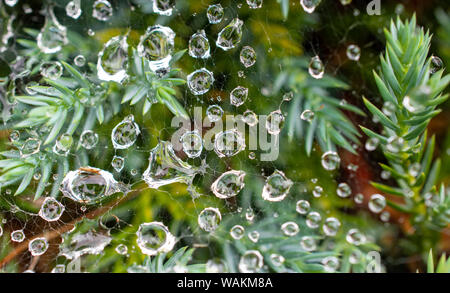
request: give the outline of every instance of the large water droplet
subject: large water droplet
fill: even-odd
[[[197,130],[193,130],[195,131],[189,131],[184,133],[180,138],[180,142],[182,143],[182,147],[185,154],[190,158],[194,158],[199,157],[203,149],[203,142],[202,138]]]
[[[310,203],[308,201],[304,200],[298,200],[296,204],[296,210],[299,214],[304,215],[308,213],[310,209]]]
[[[324,169],[330,171],[334,170],[339,167],[340,162],[340,158],[338,154],[336,152],[332,151],[328,151],[324,153],[321,158],[321,163]]]
[[[306,224],[309,228],[314,229],[318,228],[322,219],[321,215],[317,212],[314,211],[310,212],[309,212],[306,218]]]
[[[175,6],[175,0],[153,0],[153,11],[159,15],[168,16],[172,15],[173,10]]]
[[[126,149],[133,145],[137,139],[137,137],[140,133],[140,130],[138,126],[134,121],[134,116],[129,114],[123,121],[116,125],[112,131],[111,136],[111,140],[115,149]]]
[[[245,230],[243,226],[239,225],[234,225],[230,230],[230,234],[232,238],[237,240],[241,239],[244,235],[245,234]]]
[[[199,215],[198,216],[198,221],[199,227],[203,230],[207,232],[211,232],[215,230],[216,230],[219,225],[222,218],[220,211],[216,208],[208,207],[201,211]]]
[[[92,230],[90,230],[83,234],[77,233],[71,233],[69,232],[63,235],[64,240],[60,246],[60,254],[68,259],[76,259],[83,255],[88,254],[96,255],[102,253],[104,249],[112,240],[112,238],[99,232]]]
[[[49,222],[58,220],[64,212],[65,208],[62,204],[55,199],[51,197],[46,197],[40,209],[39,214],[40,217]]]
[[[308,68],[309,73],[312,77],[316,79],[320,79],[323,77],[324,73],[324,66],[321,60],[318,56],[316,56],[312,58],[309,64],[309,70]]]
[[[231,91],[230,96],[230,100],[231,104],[237,107],[243,104],[246,100],[248,96],[248,89],[244,87],[240,86],[237,87]]]
[[[207,10],[207,17],[210,24],[216,24],[221,22],[223,18],[224,14],[224,11],[222,6],[220,5],[222,4],[213,4],[215,5],[210,5]]]
[[[113,10],[111,5],[109,1],[103,0],[99,0],[94,2],[93,7],[92,16],[97,19],[101,21],[106,21],[110,19],[113,13]]]
[[[290,221],[283,224],[282,223],[281,229],[286,236],[295,236],[299,231],[300,230],[298,224],[297,224],[294,222]]]
[[[36,39],[38,46],[42,52],[49,54],[55,53],[61,50],[63,46],[68,43],[67,35],[67,31],[66,27],[61,25],[56,18],[53,11],[53,7],[49,7],[44,25]]]
[[[25,241],[25,235],[23,231],[24,230],[16,230],[11,232],[11,240],[18,243],[23,242],[24,239]]]
[[[80,0],[74,0],[67,3],[66,8],[65,6],[67,16],[68,16],[74,19],[78,19],[80,16],[82,12],[80,5]]]
[[[259,271],[263,266],[263,257],[259,251],[255,250],[248,250],[241,256],[238,267],[239,267],[239,271],[242,273],[255,273]]]
[[[145,34],[141,36],[139,44],[137,49],[140,56],[145,58],[149,60],[149,65],[150,69],[154,72],[164,71],[169,68],[169,63],[172,58],[172,54],[174,47],[174,42],[175,34],[171,28],[164,26],[159,25],[155,25],[148,28]]]
[[[120,83],[123,79],[127,77],[127,73],[126,73],[128,61],[128,51],[127,36],[117,36],[112,38],[104,45],[103,50],[99,53],[98,57],[97,66],[97,70],[98,78],[102,80],[109,81],[114,81]]]
[[[214,82],[214,80],[213,73],[205,68],[201,68],[201,69],[196,70],[187,76],[187,83],[190,90],[194,95],[200,95],[204,94],[209,91],[209,90]]]
[[[330,236],[335,236],[337,233],[341,225],[340,221],[336,218],[334,217],[330,217],[326,219],[322,227],[323,231],[324,231],[325,235]]]
[[[211,189],[215,196],[222,199],[225,199],[236,196],[243,188],[245,186],[244,179],[246,173],[242,171],[238,170],[232,170],[224,173],[211,185]]]
[[[218,133],[215,137],[214,145],[214,149],[216,153],[219,157],[230,157],[235,155],[242,151],[245,147],[245,139],[243,135],[236,129],[232,129]]]
[[[42,237],[38,237],[40,238],[35,238],[30,241],[28,245],[28,249],[32,256],[38,256],[44,254],[47,250],[49,246],[48,242],[47,242],[46,238]]]
[[[210,45],[204,30],[202,30],[192,35],[189,41],[189,55],[192,57],[196,58],[205,59],[210,57]]]
[[[347,49],[346,54],[349,59],[354,61],[358,61],[360,59],[361,51],[360,47],[354,44],[352,44],[347,47]]]
[[[262,192],[262,198],[267,201],[278,202],[283,200],[287,195],[293,183],[290,179],[288,179],[282,171],[276,170],[267,178]]]
[[[206,111],[207,116],[210,121],[213,122],[219,121],[222,117],[224,112],[222,108],[218,105],[212,105],[208,107]]]
[[[111,173],[97,168],[89,167],[82,167],[77,170],[68,172],[62,182],[60,189],[65,196],[77,202],[88,204],[96,203],[103,198],[118,192],[124,192],[124,187],[116,181]]]
[[[370,198],[368,205],[371,212],[372,211],[374,213],[379,213],[385,208],[386,204],[386,200],[384,196],[380,194],[373,194]]]
[[[41,142],[39,139],[35,138],[28,138],[21,147],[20,152],[21,157],[26,157],[30,156],[39,152],[40,148]]]
[[[137,243],[143,253],[151,256],[156,255],[160,253],[164,253],[168,252],[172,250],[175,244],[176,239],[175,238],[164,224],[160,222],[141,223],[137,232]]]
[[[226,51],[231,49],[235,47],[241,40],[242,36],[242,31],[243,21],[237,18],[235,18],[226,26],[221,30],[218,36],[216,43],[217,46]]]
[[[313,13],[317,6],[320,4],[321,0],[300,0],[300,3],[305,12],[309,13]]]
[[[80,137],[80,144],[86,149],[91,149],[95,147],[98,142],[98,134],[91,130],[84,130]]]
[[[61,77],[61,76],[63,72],[63,68],[60,62],[54,61],[50,62],[45,62],[41,65],[40,70],[41,75],[49,79],[55,80]]]

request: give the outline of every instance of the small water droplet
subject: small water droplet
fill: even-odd
[[[245,234],[245,230],[243,226],[239,225],[236,225],[232,227],[230,231],[230,234],[232,238],[237,240],[241,239],[244,235]]]
[[[222,117],[224,112],[222,108],[218,105],[212,105],[207,108],[206,113],[208,118],[211,122],[215,122],[221,120]]]
[[[59,220],[65,209],[65,207],[59,202],[55,199],[51,197],[46,197],[40,209],[39,214],[40,217],[49,222],[55,221]]]
[[[175,7],[175,0],[153,0],[153,12],[159,14],[159,15],[168,16],[172,15],[173,10]]]
[[[86,62],[86,58],[82,55],[77,55],[74,59],[74,64],[79,67],[80,67],[84,66]]]
[[[278,135],[281,131],[284,125],[285,118],[281,111],[282,110],[278,110],[271,112],[267,117],[266,124],[265,126],[268,133],[274,135]]]
[[[116,172],[120,172],[122,170],[124,166],[125,160],[123,157],[117,156],[115,155],[112,160],[111,162],[111,166],[115,169]]]
[[[68,16],[74,19],[78,19],[80,16],[82,12],[80,5],[80,1],[79,0],[76,0],[68,2],[65,8],[67,16]]]
[[[308,201],[304,200],[298,200],[296,204],[296,210],[298,214],[304,215],[308,213],[310,209],[310,203]]]
[[[25,239],[25,235],[23,231],[24,230],[16,230],[11,232],[11,240],[19,243],[24,241]]]
[[[312,77],[316,79],[320,79],[323,77],[324,73],[324,66],[321,60],[318,56],[316,56],[312,58],[309,64],[309,70],[308,68],[309,73]]]
[[[214,80],[213,73],[205,68],[201,68],[201,69],[196,70],[187,76],[187,83],[190,90],[194,95],[200,95],[204,94],[209,91],[214,82]]]
[[[340,221],[337,218],[333,217],[328,217],[325,221],[322,227],[322,229],[327,236],[335,236],[337,233],[341,225]]]
[[[150,256],[156,255],[160,253],[164,253],[168,252],[172,250],[175,244],[176,240],[174,236],[170,233],[168,229],[163,223],[159,222],[141,223],[137,232],[137,243],[142,252],[143,253]]]
[[[338,196],[342,198],[346,198],[350,196],[352,191],[350,186],[346,183],[344,182],[339,184],[336,191]]]
[[[308,110],[304,110],[301,114],[301,117],[300,118],[305,121],[310,122],[314,119],[314,115],[315,115],[313,111],[306,109]]]
[[[210,57],[210,45],[204,30],[202,30],[192,35],[189,41],[189,54],[191,57],[196,58],[205,59]]]
[[[199,157],[203,149],[203,142],[202,138],[196,129],[193,131],[189,131],[184,133],[180,138],[180,142],[182,143],[182,147],[185,154],[190,158],[194,158]]]
[[[360,59],[361,51],[360,47],[354,44],[352,44],[347,47],[347,49],[346,54],[349,59],[353,61],[357,61]]]
[[[93,7],[92,16],[97,19],[101,21],[106,21],[110,19],[113,14],[113,10],[111,5],[109,1],[103,0],[98,0],[94,2]]]
[[[94,148],[97,145],[98,141],[98,134],[91,130],[84,130],[80,137],[80,144],[86,149],[90,149]]]
[[[242,151],[246,147],[245,140],[244,136],[236,129],[232,129],[218,133],[215,137],[214,145],[214,149],[216,153],[219,157],[230,157],[235,155]]]
[[[231,104],[237,107],[243,104],[246,100],[248,96],[248,89],[244,87],[240,86],[237,87],[231,91],[230,96],[230,100]]]
[[[295,236],[299,231],[300,230],[298,224],[297,224],[294,222],[290,221],[283,224],[282,223],[281,229],[286,236]]]
[[[293,183],[290,179],[288,179],[282,171],[276,170],[275,169],[274,173],[267,178],[262,192],[262,198],[267,201],[278,202],[283,200],[287,195]]]
[[[248,250],[241,256],[238,267],[239,267],[239,271],[242,273],[255,273],[259,271],[263,266],[263,257],[259,251],[255,250]]]
[[[303,236],[301,239],[300,244],[303,249],[308,252],[313,251],[317,249],[317,244],[315,239],[311,236]]]
[[[313,13],[317,6],[320,4],[321,0],[300,0],[300,3],[305,12],[309,13]]]
[[[244,46],[241,51],[240,54],[240,62],[247,68],[253,66],[256,62],[256,53],[254,49],[252,47],[248,46]]]
[[[314,229],[318,228],[322,219],[321,215],[318,212],[312,211],[308,213],[306,219],[306,224],[309,228]]]
[[[129,115],[122,121],[113,128],[111,135],[111,140],[115,149],[126,149],[133,145],[137,139],[138,135],[140,134],[140,130],[138,126],[134,121],[134,115]]]
[[[219,198],[224,199],[230,198],[235,196],[242,190],[245,185],[244,182],[244,178],[246,174],[245,172],[237,170],[232,170],[224,173],[211,185],[211,189],[215,196]]]
[[[41,75],[52,80],[56,80],[56,79],[60,78],[63,72],[63,68],[60,62],[56,61],[52,61],[50,62],[45,62],[41,65],[40,70]]]

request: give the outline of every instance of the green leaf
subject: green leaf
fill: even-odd
[[[371,113],[379,119],[382,125],[391,129],[395,131],[396,132],[400,130],[400,128],[395,124],[383,113],[369,101],[364,97],[363,96],[363,101],[366,106]]]
[[[21,183],[17,189],[15,193],[15,195],[17,195],[23,192],[29,184],[31,181],[33,177],[35,169],[33,168],[29,168],[29,170],[25,175],[23,178]]]

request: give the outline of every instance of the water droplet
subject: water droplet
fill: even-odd
[[[13,142],[18,141],[20,138],[20,132],[17,130],[13,130],[9,135],[9,139]]]
[[[349,262],[352,264],[356,264],[360,263],[361,260],[363,256],[361,252],[362,251],[357,250],[353,250],[349,257]]]
[[[270,257],[272,264],[273,264],[278,267],[283,265],[284,261],[285,263],[285,258],[281,255],[274,253],[270,255]]]
[[[365,235],[361,233],[358,229],[354,228],[349,230],[346,236],[346,239],[348,243],[358,246],[364,243],[365,243],[366,239]]]
[[[313,212],[309,212],[306,218],[306,224],[309,228],[314,229],[318,228],[320,223],[322,219],[321,215],[317,212],[311,211]]]
[[[65,209],[65,207],[59,202],[55,199],[51,197],[46,197],[40,209],[39,214],[40,217],[49,222],[59,220]]]
[[[61,47],[68,43],[67,35],[67,31],[66,27],[61,25],[56,18],[53,11],[52,7],[49,7],[44,25],[36,39],[38,46],[43,53],[50,54],[58,52],[63,48]]]
[[[218,105],[212,105],[207,108],[206,113],[208,118],[211,122],[215,122],[221,120],[222,117],[224,112],[222,108]]]
[[[238,267],[239,267],[239,271],[242,273],[255,273],[259,271],[263,266],[263,257],[259,251],[255,250],[248,250],[241,256]]]
[[[187,83],[190,90],[194,95],[200,95],[204,94],[209,91],[214,81],[213,73],[205,68],[201,68],[201,69],[196,70],[187,76]]]
[[[415,177],[419,175],[421,170],[421,164],[417,162],[416,162],[412,164],[411,164],[408,169],[408,172],[411,176]]]
[[[300,244],[303,249],[308,252],[313,251],[317,249],[317,244],[315,239],[311,236],[303,236],[301,239]]]
[[[248,157],[250,158],[248,159],[254,160],[256,158],[256,154],[254,152],[250,152]]]
[[[114,149],[126,149],[133,145],[137,139],[137,136],[140,134],[140,130],[138,126],[134,121],[134,116],[129,114],[123,121],[116,125],[112,131],[111,138],[113,145]]]
[[[220,5],[222,4],[213,4],[215,5],[210,5],[207,10],[207,17],[210,24],[216,24],[221,22],[223,18],[224,14],[224,11],[222,6]]]
[[[51,273],[65,273],[65,265],[63,264],[59,264],[57,265],[52,269]]]
[[[300,0],[300,3],[305,12],[309,13],[313,13],[317,6],[320,4],[321,0]]]
[[[137,49],[140,56],[145,58],[149,60],[149,65],[150,69],[154,72],[166,71],[169,67],[169,63],[172,58],[172,54],[174,47],[174,42],[175,34],[171,28],[164,26],[156,25],[148,28],[145,34],[141,36],[139,44]]]
[[[323,192],[323,188],[320,186],[315,186],[313,190],[313,196],[315,197],[319,197],[321,196]]]
[[[282,110],[278,110],[271,112],[267,117],[266,124],[265,126],[268,133],[274,135],[278,135],[281,131],[284,125],[285,118],[281,111]]]
[[[60,245],[60,254],[68,259],[76,259],[83,255],[87,254],[91,254],[95,255],[99,254],[103,252],[105,247],[111,242],[112,238],[100,232],[97,232],[93,230],[90,230],[82,234],[78,233],[70,233],[70,232],[63,234],[63,241]]]
[[[16,230],[11,232],[11,240],[19,243],[24,241],[25,239],[25,235],[23,231],[24,230]]]
[[[255,218],[255,214],[252,208],[250,207],[246,209],[246,211],[245,216],[247,221],[252,222],[253,222],[254,218]]]
[[[230,231],[230,234],[232,238],[237,240],[241,239],[244,235],[245,234],[245,230],[243,226],[239,225],[236,225],[232,227]]]
[[[384,196],[380,194],[373,194],[370,198],[368,206],[369,206],[370,211],[371,211],[374,213],[379,213],[385,208],[386,204],[386,200]]]
[[[180,141],[182,144],[183,150],[186,155],[190,158],[194,158],[199,157],[203,149],[203,142],[202,138],[198,132],[199,131],[193,130],[195,131],[190,131],[186,132],[181,136]]]
[[[232,129],[218,133],[215,137],[214,145],[214,149],[216,153],[219,157],[230,157],[235,155],[242,151],[246,147],[245,143],[245,139],[243,135],[236,129]]]
[[[390,213],[387,211],[383,211],[380,215],[380,217],[381,221],[386,222],[388,222],[390,218]]]
[[[149,163],[148,167],[143,174],[143,178],[149,187],[157,189],[159,187],[177,182],[190,184],[195,176],[200,171],[183,161],[176,155],[170,142],[160,141],[156,147],[151,150],[149,158]]]
[[[99,0],[94,2],[93,7],[92,16],[97,19],[101,21],[106,21],[110,19],[113,14],[113,10],[111,5],[108,1],[104,0]]]
[[[60,189],[65,196],[77,202],[88,204],[96,203],[103,198],[118,192],[124,191],[122,186],[116,181],[111,173],[94,167],[82,167],[77,170],[68,172],[62,182]]]
[[[98,141],[98,134],[91,130],[84,130],[80,137],[80,144],[86,149],[90,149],[94,148],[97,145]]]
[[[310,209],[310,203],[308,201],[304,200],[298,200],[296,204],[296,210],[298,214],[304,215],[308,213]]]
[[[40,148],[41,142],[39,139],[35,138],[28,138],[21,147],[20,152],[21,157],[28,157],[39,152]]]
[[[78,19],[80,16],[82,12],[80,5],[80,1],[79,0],[76,0],[68,2],[65,8],[67,16],[68,16],[74,19]]]
[[[247,125],[251,126],[255,126],[258,122],[258,118],[256,114],[252,111],[250,110],[246,110],[243,114],[243,120]]]
[[[242,171],[231,170],[224,173],[211,185],[211,189],[215,196],[219,198],[224,199],[230,198],[235,196],[242,190],[245,185],[244,180],[246,173]]]
[[[63,156],[67,156],[68,152],[69,152],[71,147],[73,143],[73,137],[69,134],[65,133],[65,134],[60,135],[57,139],[53,148],[53,152],[59,155]]]
[[[205,267],[206,273],[224,273],[228,271],[225,263],[223,260],[216,258],[215,259],[211,259],[207,261]]]
[[[328,151],[324,153],[321,158],[321,163],[324,169],[330,171],[334,170],[339,167],[341,161],[339,156],[336,152],[332,151]]]
[[[231,91],[230,96],[230,100],[231,104],[237,107],[243,104],[246,100],[248,96],[248,89],[244,87],[240,86],[237,87]]]
[[[322,261],[323,266],[324,264],[324,268],[325,272],[329,273],[333,273],[336,272],[339,267],[339,261],[337,257],[333,256],[327,256],[329,257],[325,257]]]
[[[252,47],[248,46],[244,46],[241,51],[240,54],[240,61],[246,68],[250,67],[254,65],[256,61],[256,53],[254,49]]]
[[[354,199],[355,203],[360,204],[362,204],[364,200],[364,195],[360,193],[357,193],[354,197]]]
[[[378,147],[379,143],[379,139],[375,137],[372,137],[368,139],[365,144],[365,147],[367,151],[373,151]]]
[[[383,113],[388,116],[392,116],[394,114],[396,110],[396,105],[389,101],[385,101],[383,105],[382,110]]]
[[[246,1],[250,9],[256,9],[261,8],[263,4],[263,0],[248,0]]]
[[[11,7],[15,6],[17,4],[18,0],[5,0],[5,4]]]
[[[333,217],[328,217],[325,221],[322,227],[323,231],[324,231],[325,235],[330,236],[335,236],[337,233],[341,225],[340,221],[337,218]]]
[[[210,45],[204,30],[202,30],[192,35],[189,41],[189,55],[194,58],[196,58],[205,59],[210,57]]]
[[[226,26],[221,30],[218,36],[216,43],[217,46],[226,51],[231,49],[235,47],[241,40],[242,36],[242,31],[243,21],[237,18],[235,18]]]
[[[397,153],[403,150],[405,143],[404,139],[401,137],[395,136],[391,136],[390,138],[389,136],[388,142],[386,146],[386,148],[389,152],[396,153]]]
[[[172,250],[175,244],[176,240],[175,238],[164,224],[160,222],[141,223],[137,232],[137,243],[143,253],[150,256],[156,255],[160,253],[164,253],[168,252]]]
[[[38,256],[43,254],[47,251],[48,247],[49,246],[47,241],[46,238],[42,237],[38,238],[36,238],[31,240],[28,245],[28,249],[32,256]]]
[[[41,65],[40,70],[41,75],[49,79],[54,80],[60,78],[63,72],[63,68],[60,62],[54,61],[50,62],[45,62]]]
[[[253,243],[257,243],[260,237],[260,233],[257,231],[250,231],[252,232],[248,233],[248,237]]]
[[[347,47],[347,49],[346,54],[349,59],[353,61],[357,61],[360,59],[361,51],[360,47],[354,44],[352,44]]]
[[[77,55],[74,59],[74,64],[79,67],[80,67],[84,66],[86,62],[86,58],[82,55]]]
[[[301,114],[301,119],[308,122],[312,122],[312,121],[314,118],[314,112],[310,110],[304,110]]]
[[[350,187],[347,183],[344,182],[339,184],[336,191],[338,196],[342,198],[346,198],[350,196],[352,191]]]
[[[215,230],[216,230],[219,225],[222,218],[220,211],[216,208],[208,207],[201,211],[199,215],[198,216],[198,221],[199,227],[203,230],[207,232],[211,232]]]
[[[294,222],[290,221],[283,224],[282,223],[281,229],[286,236],[295,236],[299,231],[300,230],[298,225]]]
[[[103,50],[99,53],[97,63],[97,74],[99,79],[107,81],[114,81],[119,83],[123,81],[127,76],[126,69],[127,71],[128,57],[128,51],[127,36],[117,36],[112,38],[104,45]]]
[[[128,249],[126,245],[122,244],[119,244],[115,249],[116,252],[121,255],[126,255],[128,253]]]
[[[175,0],[153,0],[153,12],[159,14],[159,15],[168,16],[172,15],[172,12],[175,7]]]
[[[316,56],[312,58],[309,64],[309,70],[308,68],[309,73],[312,77],[316,79],[320,79],[323,77],[324,73],[324,66],[321,60],[318,56]]]
[[[278,202],[283,200],[287,195],[293,183],[290,179],[288,179],[282,171],[276,170],[267,178],[262,192],[262,198],[267,201]]]
[[[432,56],[431,59],[430,69],[430,73],[433,74],[440,70],[444,67],[444,63],[443,63],[442,59],[436,56]]]
[[[114,168],[116,172],[120,172],[123,169],[125,160],[123,157],[118,156],[114,156],[111,162],[111,166]]]

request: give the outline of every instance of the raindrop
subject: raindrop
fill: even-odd
[[[122,244],[119,244],[115,249],[116,252],[121,255],[126,255],[128,253],[128,249],[126,245]]]
[[[58,220],[64,212],[65,208],[62,204],[55,199],[51,197],[46,197],[43,203],[40,208],[39,215],[40,217],[49,222]]]
[[[323,188],[320,186],[315,186],[313,190],[313,196],[315,197],[319,197],[321,196],[323,192]]]
[[[105,247],[111,242],[112,238],[99,232],[97,232],[90,230],[85,233],[81,234],[80,233],[68,234],[65,235],[65,239],[63,241],[60,245],[60,254],[68,259],[76,259],[83,255],[88,254],[99,254],[103,252]]]
[[[242,171],[232,170],[224,173],[211,185],[211,189],[215,196],[219,198],[224,199],[230,198],[235,196],[243,189],[245,185],[244,180],[246,173]]]
[[[11,240],[19,243],[24,241],[25,239],[25,235],[23,231],[24,230],[16,230],[11,232]]]
[[[42,237],[38,238],[36,238],[31,240],[28,245],[28,249],[32,256],[38,256],[43,254],[47,251],[48,247],[49,246],[47,241],[46,238]]]
[[[247,221],[252,222],[254,220],[255,216],[255,214],[252,208],[250,207],[246,209],[246,211],[245,216]]]
[[[75,0],[68,2],[68,3],[65,8],[67,16],[68,16],[74,19],[78,19],[80,16],[82,12],[80,5],[80,0]]]
[[[11,7],[15,6],[17,4],[18,0],[5,0],[5,4]]]
[[[416,162],[412,164],[411,164],[408,169],[408,172],[411,176],[415,177],[419,175],[421,170],[421,164],[417,162]]]
[[[210,57],[210,45],[204,30],[202,30],[192,35],[189,41],[189,55],[194,58],[196,58],[205,59]]]
[[[119,83],[123,81],[127,76],[126,69],[127,71],[128,57],[128,51],[127,36],[117,36],[110,39],[104,46],[102,51],[98,54],[97,69],[97,74],[99,79],[107,81],[114,81]]]
[[[243,120],[247,125],[251,126],[255,126],[258,122],[258,118],[256,114],[252,111],[250,110],[246,110],[243,114]]]
[[[223,273],[227,272],[227,268],[225,263],[223,260],[216,258],[215,259],[211,259],[206,262],[205,269],[206,273]]]
[[[169,67],[169,63],[172,58],[172,54],[174,47],[174,42],[175,34],[171,28],[164,26],[159,25],[155,25],[148,28],[145,34],[141,36],[140,41],[138,47],[138,54],[143,57],[149,60],[149,65],[150,69],[154,72],[166,71]]]
[[[80,67],[84,66],[86,62],[86,58],[82,55],[77,55],[74,59],[74,64],[79,67]]]
[[[60,135],[56,141],[56,142],[53,148],[53,152],[59,155],[66,156],[67,156],[68,153],[73,143],[73,137],[69,134],[65,133],[65,134]]]
[[[230,234],[232,238],[237,240],[241,239],[244,235],[245,234],[245,230],[243,226],[239,225],[236,225],[232,227],[230,231]]]
[[[351,190],[350,186],[346,183],[344,182],[339,184],[336,191],[338,196],[342,198],[346,198],[350,196],[352,191]]]
[[[196,129],[193,131],[189,131],[184,133],[180,138],[180,142],[182,143],[182,147],[185,154],[190,158],[194,158],[199,157],[203,149],[203,142],[202,138]]]
[[[67,35],[67,31],[66,27],[61,25],[56,18],[53,11],[52,7],[49,7],[44,25],[40,32],[36,38],[37,44],[41,51],[47,54],[55,53],[61,50],[63,46],[68,43]]]
[[[94,2],[93,7],[92,16],[97,19],[101,21],[106,21],[110,19],[113,13],[113,10],[111,5],[108,1],[104,0],[99,0]]]
[[[346,54],[349,59],[353,61],[357,61],[360,59],[361,51],[360,47],[354,44],[352,44],[347,47],[347,49]]]
[[[349,262],[352,264],[356,264],[360,263],[361,260],[363,256],[361,252],[362,251],[357,250],[353,250],[349,257]]]
[[[391,116],[395,113],[396,109],[396,108],[395,104],[389,101],[385,101],[382,108],[383,113],[388,116]]]
[[[390,138],[389,136],[388,142],[386,146],[386,148],[389,152],[396,153],[397,153],[403,150],[405,143],[404,139],[401,137],[395,136],[391,136]]]
[[[313,212],[309,212],[306,218],[306,224],[309,228],[314,229],[318,228],[320,223],[322,219],[321,215],[317,212],[311,211]]]
[[[268,133],[274,135],[278,135],[283,127],[285,118],[281,111],[282,110],[278,110],[271,112],[267,117],[266,124],[265,126]]]
[[[294,222],[290,221],[283,224],[282,223],[281,229],[286,236],[295,236],[299,231],[299,226]]]
[[[282,171],[276,170],[267,178],[262,192],[262,198],[267,201],[276,202],[282,201],[287,195],[293,183],[290,179],[288,179]]]
[[[263,266],[263,257],[259,251],[255,250],[248,250],[241,256],[238,267],[239,267],[239,271],[242,273],[255,273],[259,271]]]
[[[176,240],[174,236],[170,233],[168,229],[163,223],[159,222],[141,223],[137,232],[137,243],[143,253],[150,256],[156,255],[160,253],[164,253],[168,252],[172,250],[175,244]]]
[[[379,143],[380,142],[378,138],[374,137],[372,137],[368,139],[365,144],[365,147],[367,151],[373,151],[378,147]]]
[[[288,102],[292,100],[294,96],[294,93],[292,91],[285,93],[283,96],[283,101],[287,101]]]
[[[364,243],[365,243],[366,239],[365,235],[361,233],[358,229],[354,228],[349,230],[346,236],[346,239],[348,243],[358,246]]]
[[[216,24],[221,22],[223,18],[224,14],[224,11],[221,5],[222,4],[213,4],[215,5],[210,5],[207,10],[207,17],[210,24]]]
[[[370,198],[368,205],[371,212],[372,211],[374,213],[379,213],[385,208],[386,204],[386,200],[384,196],[379,194],[373,194]]]
[[[390,213],[386,211],[383,211],[380,215],[380,219],[384,222],[388,222],[390,218]]]
[[[335,236],[337,233],[341,225],[340,221],[337,218],[333,217],[328,217],[325,221],[322,227],[324,233],[328,236]]]
[[[62,182],[60,189],[65,196],[77,202],[88,204],[95,203],[107,196],[111,195],[118,192],[123,192],[123,186],[116,181],[111,173],[94,167],[82,167],[77,170],[68,172]]]
[[[243,135],[236,129],[232,129],[218,133],[215,137],[214,145],[214,149],[216,153],[219,157],[230,157],[235,155],[242,151],[245,147],[245,139]]]
[[[256,9],[261,8],[263,4],[263,0],[248,0],[246,1],[250,9]]]
[[[97,145],[98,141],[98,134],[91,130],[84,130],[80,137],[80,144],[86,149],[90,149],[94,148]]]
[[[61,77],[61,76],[63,72],[63,68],[60,62],[54,61],[50,61],[52,62],[45,62],[41,65],[40,70],[41,75],[48,79],[55,80]]]
[[[315,115],[313,111],[306,109],[308,110],[304,110],[301,114],[300,118],[305,121],[310,122],[314,119],[314,115]]]
[[[65,273],[65,265],[63,264],[58,264],[60,265],[56,265],[52,270],[51,273]]]
[[[312,77],[316,79],[320,79],[323,77],[324,73],[324,66],[321,60],[318,56],[316,56],[312,58],[309,64],[309,70],[308,68],[309,73]]]
[[[436,56],[432,56],[431,59],[430,69],[430,73],[433,74],[440,70],[444,67],[444,63],[443,63],[442,59]]]
[[[333,256],[327,256],[329,257],[325,257],[322,261],[323,266],[324,264],[324,268],[325,272],[329,273],[333,273],[336,272],[339,267],[339,261],[337,257]]]
[[[257,243],[259,239],[260,235],[261,234],[257,231],[253,231],[248,234],[248,238],[254,243]]]
[[[244,46],[241,51],[240,54],[240,61],[246,68],[250,67],[254,65],[256,61],[256,53],[254,49],[252,47],[248,46]]]
[[[235,47],[241,40],[242,36],[242,31],[243,21],[237,18],[235,18],[226,26],[221,30],[218,36],[216,43],[217,46],[226,51],[231,49]]]
[[[230,96],[230,100],[231,104],[237,107],[243,104],[246,100],[248,96],[248,89],[244,87],[240,86],[237,87],[231,91]]]
[[[140,133],[140,130],[138,126],[134,121],[134,115],[130,115],[125,117],[123,121],[116,125],[112,131],[111,138],[113,145],[114,149],[126,149],[133,145],[137,139],[137,137]]]
[[[360,193],[357,193],[354,197],[354,199],[355,203],[360,204],[362,204],[364,200],[364,195]]]
[[[218,105],[212,105],[207,108],[206,113],[208,118],[211,122],[215,122],[221,120],[222,117],[224,112],[222,108]]]
[[[310,203],[308,201],[304,200],[298,200],[296,204],[296,209],[297,213],[304,215],[308,213],[310,209]]]
[[[332,151],[328,151],[324,153],[321,158],[321,163],[324,169],[330,171],[334,170],[339,167],[341,161],[339,156],[336,152]]]
[[[187,76],[187,83],[190,90],[194,95],[200,95],[204,94],[209,91],[214,81],[213,73],[205,68],[201,68],[201,69],[196,70]]]
[[[172,12],[175,6],[175,0],[153,0],[153,11],[159,15],[168,16],[172,15]]]
[[[313,13],[317,6],[320,4],[321,0],[300,0],[300,3],[305,12],[309,13]]]
[[[285,261],[285,258],[281,255],[274,253],[270,255],[271,262],[276,266],[278,266],[276,267],[282,266]]]
[[[216,208],[208,207],[201,211],[199,215],[198,216],[198,221],[199,227],[203,230],[207,232],[211,232],[215,230],[216,230],[219,225],[222,218],[220,211]]]
[[[39,139],[35,138],[28,138],[21,147],[20,152],[21,157],[26,157],[30,156],[39,152],[40,148],[41,142]]]
[[[117,156],[115,155],[112,160],[111,162],[111,166],[115,169],[116,172],[120,172],[123,169],[125,160],[123,157]]]
[[[308,252],[313,251],[317,249],[317,244],[315,239],[311,236],[303,236],[301,239],[300,244],[303,249]]]

